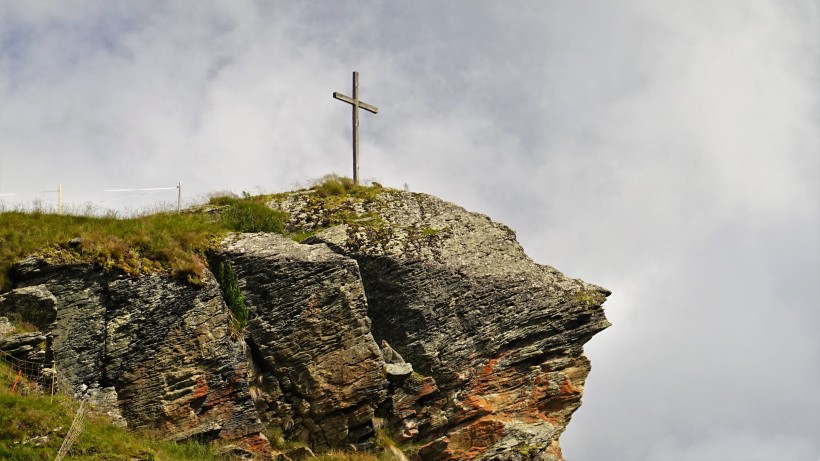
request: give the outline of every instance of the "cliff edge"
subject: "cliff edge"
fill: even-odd
[[[267,206],[288,213],[285,229],[290,238],[274,233],[228,234],[206,257],[219,278],[206,269],[199,287],[164,274],[130,275],[89,263],[57,262],[33,256],[14,265],[14,289],[0,296],[0,315],[19,317],[35,324],[46,351],[7,346],[5,350],[19,357],[57,363],[77,393],[102,392],[113,395],[111,412],[130,426],[160,428],[176,439],[228,439],[264,456],[272,451],[265,434],[304,444],[319,452],[331,449],[373,450],[377,431],[386,431],[398,444],[414,447],[411,457],[426,460],[563,460],[558,440],[579,404],[590,365],[583,353],[583,344],[609,325],[601,307],[610,292],[530,260],[508,227],[429,195],[374,187],[357,189],[355,193],[328,194],[318,189],[269,196]],[[229,270],[248,320],[239,327],[225,294],[224,272]]]

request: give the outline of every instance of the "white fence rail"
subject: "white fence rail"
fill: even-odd
[[[133,195],[120,195],[117,197],[109,197],[98,201],[105,202],[116,200],[126,199],[144,196],[150,194],[159,193],[173,190],[177,190],[177,198],[176,203],[178,213],[181,209],[182,205],[182,182],[180,181],[176,186],[165,187],[135,188],[123,188],[82,191],[85,192],[90,192],[110,194],[137,193]],[[64,189],[62,184],[58,184],[56,189],[52,190],[44,190],[24,193],[14,192],[0,193],[0,204],[4,197],[11,197],[32,196],[36,194],[56,194],[55,201],[58,214],[63,214],[63,203]]]

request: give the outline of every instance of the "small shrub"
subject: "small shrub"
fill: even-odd
[[[439,229],[427,227],[422,229],[422,233],[426,236],[427,236],[431,237],[436,235],[441,232],[442,232],[443,229]]]
[[[329,174],[320,179],[314,184],[313,188],[318,196],[323,197],[346,195],[354,191],[359,187],[354,183],[353,179],[346,177],[342,177],[335,174]]]
[[[414,386],[420,386],[424,381],[425,377],[421,374],[414,370],[408,377],[407,380],[408,383]]]
[[[303,242],[309,238],[315,235],[325,229],[322,227],[317,227],[312,230],[308,231],[303,231],[305,230],[295,232],[288,235],[289,238],[299,243]]]
[[[229,192],[218,192],[209,198],[209,204],[217,206],[221,206],[230,205],[234,202],[240,198],[236,194]]]
[[[533,445],[523,444],[516,447],[516,451],[525,458],[530,458],[534,456],[541,451],[541,447]]]
[[[231,265],[224,262],[220,262],[216,274],[224,299],[231,312],[233,330],[237,333],[242,332],[247,326],[249,318],[249,312],[245,303],[244,297],[239,287],[238,279]]]
[[[175,271],[178,278],[194,286],[204,286],[203,274],[206,268],[206,264],[200,257],[195,254],[192,254],[190,260],[186,260],[177,267]]]

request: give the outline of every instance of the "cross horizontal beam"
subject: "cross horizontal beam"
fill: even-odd
[[[378,112],[378,108],[374,106],[368,104],[361,101],[357,101],[347,96],[337,92],[333,92],[333,96],[334,98],[348,103],[352,105],[356,105],[361,108],[375,114],[379,113]]]

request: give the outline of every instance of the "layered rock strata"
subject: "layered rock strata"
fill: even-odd
[[[370,321],[367,315],[367,302],[356,261],[333,252],[323,245],[307,246],[275,234],[244,234],[227,238],[214,258],[221,263],[227,263],[236,271],[251,318],[246,331],[246,337],[258,368],[252,380],[258,408],[264,420],[283,431],[288,439],[309,443],[316,451],[362,443],[373,436],[372,420],[376,406],[387,397],[383,358],[370,332]]]
[[[538,265],[525,255],[512,230],[483,216],[428,195],[386,190],[376,197],[333,202],[317,200],[310,192],[282,197],[270,204],[290,213],[292,229],[320,229],[335,222],[327,217],[345,215],[348,222],[321,230],[305,243],[322,244],[357,261],[364,285],[374,338],[386,341],[422,375],[413,386],[404,384],[392,391],[390,415],[397,439],[426,443],[421,450],[422,459],[562,459],[558,439],[578,406],[590,367],[581,350],[584,343],[609,325],[601,307],[609,291],[565,276],[550,266]],[[406,395],[418,395],[418,400],[408,406]]]
[[[262,427],[250,398],[247,380],[248,364],[242,341],[230,337],[228,314],[213,276],[206,274],[207,282],[203,288],[193,287],[166,276],[129,277],[105,272],[91,265],[52,265],[40,259],[30,258],[15,266],[18,287],[0,298],[0,313],[19,316],[34,323],[38,329],[53,338],[46,350],[46,365],[56,361],[59,373],[70,381],[71,392],[78,395],[93,394],[95,401],[117,401],[116,413],[121,415],[131,428],[161,428],[174,439],[194,438],[205,440],[217,438],[238,439],[251,446],[267,446],[266,441],[258,434]]]

